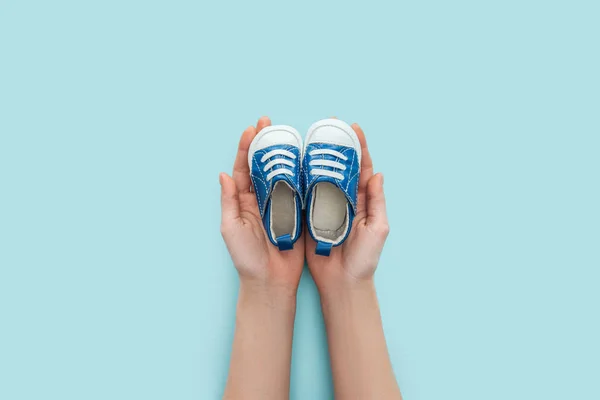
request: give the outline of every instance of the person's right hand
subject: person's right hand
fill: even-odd
[[[381,173],[373,175],[373,164],[367,146],[365,135],[357,123],[351,125],[358,137],[362,148],[361,173],[359,182],[357,211],[350,234],[343,244],[332,249],[329,258],[315,254],[316,243],[307,233],[306,238],[306,257],[309,269],[320,292],[325,288],[334,285],[353,284],[372,280],[382,250],[389,231],[385,200],[383,189],[383,177]]]

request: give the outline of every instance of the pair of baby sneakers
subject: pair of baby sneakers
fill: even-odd
[[[282,251],[291,249],[300,236],[302,229],[302,209],[306,210],[306,221],[308,230],[312,238],[317,242],[316,253],[328,257],[332,247],[341,245],[349,234],[356,211],[358,186],[360,172],[361,148],[357,135],[351,127],[343,121],[335,119],[326,119],[317,122],[310,127],[303,144],[301,136],[293,127],[281,125],[270,126],[261,130],[251,143],[248,156],[251,177],[262,220],[270,241]]]

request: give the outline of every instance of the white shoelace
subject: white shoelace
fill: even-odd
[[[271,159],[263,169],[263,173],[277,165],[285,165],[294,169],[295,163],[285,158],[280,158],[270,159],[275,156],[283,156],[295,160],[296,156],[292,152],[282,149],[276,149],[266,153],[261,159],[260,162],[263,163],[267,160]],[[269,181],[274,177],[278,175],[284,174],[289,175],[293,177],[294,173],[290,169],[286,168],[277,168],[272,171],[266,176],[266,180]]]
[[[309,165],[315,167],[321,166],[322,167],[329,167],[337,169],[343,171],[347,168],[343,164],[337,161],[333,161],[324,159],[317,159],[310,161]],[[323,155],[330,155],[347,162],[348,159],[345,155],[337,151],[330,149],[318,149],[312,150],[309,154],[310,156]],[[344,179],[344,175],[338,172],[329,170],[317,168],[313,168],[310,173],[311,175],[322,176],[326,176],[331,177],[340,181]]]

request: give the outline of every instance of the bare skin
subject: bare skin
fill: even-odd
[[[315,242],[306,234],[295,243],[293,250],[281,252],[270,243],[262,224],[255,195],[250,190],[251,183],[247,157],[251,141],[261,129],[272,124],[268,117],[262,117],[257,124],[246,129],[241,137],[232,177],[224,173],[220,174],[222,216],[221,231],[240,278],[240,287],[236,316],[236,325],[229,372],[223,399],[284,399],[289,397],[290,372],[293,328],[296,305],[296,295],[305,257],[320,294],[327,329],[336,397],[340,399],[401,399],[388,356],[373,281],[373,275],[389,229],[386,216],[382,174],[374,174],[363,131],[354,124],[362,146],[361,180],[359,186],[359,206],[351,233],[344,245],[333,249],[330,257],[321,257],[314,254]]]
[[[383,175],[374,172],[364,133],[357,124],[352,124],[362,146],[361,174],[359,185],[357,211],[350,235],[341,246],[333,248],[329,257],[323,257],[315,254],[316,243],[310,236],[306,235],[306,256],[309,269],[319,291],[327,332],[336,399],[402,399],[388,355],[373,278],[389,229],[383,185]]]
[[[260,130],[272,123],[268,117],[262,117],[255,126],[246,129],[241,137],[232,177],[224,173],[220,174],[222,215],[221,231],[240,278],[240,288],[236,316],[236,325],[228,378],[224,395],[224,399],[284,399],[289,397],[289,387],[293,328],[296,305],[296,294],[304,262],[304,238],[295,243],[293,250],[281,252],[271,244],[263,227],[254,193],[250,192],[251,183],[247,157],[251,141]]]

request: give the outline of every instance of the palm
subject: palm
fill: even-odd
[[[307,241],[309,241],[306,257],[310,270],[313,275],[318,275],[314,278],[319,280],[319,275],[327,275],[339,273],[341,271],[332,271],[331,267],[335,268],[340,265],[343,269],[343,272],[354,278],[360,278],[371,271],[363,271],[354,266],[364,266],[362,250],[361,246],[357,246],[357,244],[369,239],[368,230],[366,223],[366,199],[365,188],[359,187],[357,213],[352,226],[351,232],[345,242],[339,247],[333,248],[329,257],[323,257],[315,254],[314,249],[315,245],[313,240],[307,236]]]

